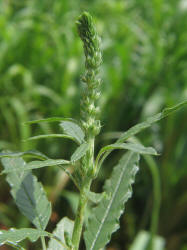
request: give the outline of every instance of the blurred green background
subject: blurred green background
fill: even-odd
[[[76,147],[63,139],[46,139],[24,143],[24,139],[34,135],[60,132],[59,126],[52,124],[43,124],[30,127],[22,125],[24,121],[54,116],[79,118],[79,102],[81,94],[80,76],[84,73],[84,56],[81,42],[77,34],[75,24],[76,18],[85,10],[90,12],[94,17],[98,31],[102,39],[103,61],[100,74],[103,82],[100,103],[102,110],[101,114],[102,130],[97,139],[96,152],[100,146],[113,142],[108,132],[114,131],[118,132],[123,131],[159,111],[166,106],[171,106],[187,98],[187,1],[171,0],[51,0],[0,0],[0,150],[5,149],[19,150],[37,149],[53,158],[68,158]],[[145,146],[153,145],[161,154],[155,161],[161,177],[162,195],[160,214],[158,222],[158,234],[166,239],[166,250],[187,250],[187,192],[186,188],[187,178],[187,109],[185,108],[137,136]],[[128,249],[139,231],[144,229],[149,231],[153,204],[152,180],[148,164],[143,158],[140,163],[140,169],[134,185],[134,196],[126,205],[125,215],[120,218],[121,230],[115,233],[107,249]],[[73,218],[77,202],[77,192],[75,188],[65,175],[56,168],[45,168],[34,172],[44,185],[48,195],[53,203],[53,213],[48,227],[51,231],[62,216]],[[4,176],[0,177],[0,228],[6,229],[14,226],[18,228],[29,226],[29,222],[19,213],[9,193],[9,188]],[[93,186],[93,190],[97,192],[101,191],[104,180],[108,178],[121,153],[116,151],[104,165],[98,179]],[[32,247],[27,245],[27,249],[39,249]]]

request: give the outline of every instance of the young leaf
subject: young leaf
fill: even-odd
[[[72,121],[62,121],[60,124],[60,125],[62,128],[65,134],[70,136],[72,137],[80,144],[84,142],[84,139],[85,135],[81,127],[76,123]]]
[[[139,159],[139,155],[136,153],[130,151],[123,155],[118,164],[113,170],[112,174],[110,179],[105,182],[104,190],[108,196],[107,198],[103,198],[96,208],[94,208],[92,212],[92,217],[88,221],[88,222],[84,236],[85,241],[87,250],[97,250],[103,248],[107,244],[110,239],[112,233],[116,231],[119,227],[119,219],[124,209],[124,203],[131,197],[132,193],[132,188],[131,186],[134,181],[135,175],[138,169],[136,165]]]
[[[71,162],[74,162],[80,159],[85,155],[89,148],[89,144],[88,143],[84,143],[80,145],[75,151],[71,157]]]
[[[74,137],[64,134],[48,134],[44,135],[41,135],[30,137],[27,139],[25,140],[27,141],[34,140],[50,138],[65,138],[70,139],[76,142],[77,142]]]
[[[38,240],[39,237],[49,236],[50,235],[46,232],[42,230],[35,229],[29,228],[15,229],[13,228],[7,231],[5,230],[1,230],[0,233],[0,244],[6,244],[6,242],[10,242],[15,244],[16,243],[21,241],[27,238],[31,241],[33,242],[37,240]]]
[[[12,168],[21,169],[17,171],[13,171],[8,174],[6,179],[9,184],[11,188],[11,193],[14,199],[16,204],[21,212],[39,229],[45,230],[51,214],[51,205],[47,198],[42,186],[37,180],[37,178],[33,175],[32,175],[31,171],[23,171],[25,165],[26,165],[25,161],[21,158],[16,157],[16,158],[2,158],[2,164],[5,170]]]
[[[0,153],[0,158],[7,157],[11,158],[12,157],[19,157],[23,156],[40,159],[40,160],[44,160],[48,159],[48,157],[42,153],[38,151],[34,150],[28,150],[30,151],[20,152],[16,152],[4,151]]]
[[[151,117],[147,118],[145,122],[140,123],[132,127],[121,135],[117,142],[123,142],[129,138],[135,135],[144,129],[149,127],[154,123],[168,116],[175,111],[179,109],[185,105],[187,104],[187,100],[184,101],[170,108],[166,108],[161,112]]]
[[[59,159],[55,160],[50,159],[43,161],[32,161],[28,163],[24,162],[24,164],[19,164],[21,165],[15,164],[7,164],[7,166],[2,172],[2,174],[6,173],[10,173],[13,172],[18,171],[20,172],[29,170],[34,169],[36,169],[48,166],[66,165],[70,164],[70,162],[66,160]]]
[[[87,195],[88,195],[88,199],[94,203],[97,204],[106,196],[107,196],[105,192],[99,193],[97,193],[89,191]]]
[[[74,222],[66,217],[64,217],[57,225],[56,229],[54,230],[53,235],[59,238],[64,243],[64,247],[60,244],[54,239],[51,239],[49,242],[49,244],[47,250],[66,250],[70,248],[66,247],[64,235],[65,231],[66,232],[72,237],[73,228],[74,224]]]
[[[35,124],[40,123],[44,123],[48,122],[46,123],[54,122],[69,121],[75,122],[79,123],[75,120],[70,118],[54,117],[49,117],[51,118],[37,119],[39,120],[28,121],[23,124]]]

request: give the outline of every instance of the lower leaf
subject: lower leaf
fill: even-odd
[[[112,233],[116,231],[119,227],[119,219],[124,209],[124,203],[131,197],[132,193],[132,188],[131,186],[134,181],[135,175],[137,172],[138,168],[136,165],[139,160],[139,154],[130,151],[125,154],[121,159],[116,167],[114,168],[110,179],[106,181],[104,188],[105,193],[106,191],[106,197],[103,198],[96,208],[93,209],[91,218],[88,221],[86,229],[84,236],[85,241],[87,250],[95,250],[102,249],[109,241]]]
[[[49,236],[50,235],[46,232],[42,230],[35,229],[29,228],[15,229],[13,228],[7,231],[5,230],[1,230],[0,233],[0,244],[6,244],[6,242],[17,243],[27,238],[31,241],[33,242],[37,240],[38,240],[39,237]]]

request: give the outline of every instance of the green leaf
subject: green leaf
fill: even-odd
[[[34,140],[50,138],[65,138],[70,139],[76,142],[77,142],[74,137],[64,134],[46,134],[44,135],[39,135],[31,137],[30,136],[27,140],[26,138],[26,141]]]
[[[76,122],[76,120],[69,118],[55,117],[49,117],[51,118],[37,119],[39,120],[28,121],[23,124],[35,124],[40,123],[44,123],[48,122],[46,123],[54,122],[69,121]]]
[[[49,236],[50,235],[46,232],[42,230],[35,229],[29,228],[15,229],[13,228],[7,231],[5,230],[1,230],[0,233],[0,244],[6,244],[6,242],[10,242],[15,244],[16,243],[21,241],[27,238],[31,241],[33,242],[37,240],[38,240],[39,237]]]
[[[74,224],[74,222],[66,217],[64,217],[57,225],[56,229],[54,230],[53,235],[59,238],[64,244],[64,247],[55,240],[53,239],[50,240],[49,243],[47,250],[66,250],[70,248],[66,247],[65,248],[66,243],[65,245],[64,233],[66,232],[72,237],[73,228]]]
[[[70,136],[72,137],[80,144],[84,142],[84,139],[85,135],[81,127],[76,123],[72,121],[62,121],[60,124],[60,125],[62,128],[65,134]]]
[[[112,233],[116,231],[119,227],[119,219],[124,209],[124,205],[131,196],[132,194],[132,188],[131,186],[134,181],[135,175],[137,172],[138,168],[136,165],[139,160],[139,155],[136,153],[130,151],[123,155],[118,164],[113,170],[112,174],[110,179],[105,182],[104,190],[108,196],[102,199],[98,206],[91,211],[92,217],[88,221],[88,222],[84,236],[85,241],[87,250],[97,250],[104,247],[109,241]]]
[[[99,193],[97,193],[89,191],[87,195],[88,195],[88,199],[94,203],[96,204],[100,202],[103,198],[107,196],[105,192]]]
[[[37,178],[29,171],[23,171],[25,165],[26,165],[25,161],[21,158],[15,157],[17,158],[2,158],[2,164],[5,170],[12,168],[13,169],[21,169],[17,171],[13,171],[8,174],[6,179],[9,184],[11,188],[11,193],[14,199],[16,204],[21,212],[39,229],[45,230],[51,214],[51,205],[47,198],[42,186],[37,180]]]
[[[7,166],[2,173],[3,174],[9,173],[17,171],[25,171],[33,169],[36,169],[49,166],[66,165],[70,164],[70,162],[66,160],[59,159],[55,160],[49,159],[48,160],[42,161],[32,161],[28,163],[24,162],[24,164],[19,164],[21,165],[15,164],[7,164]]]
[[[0,154],[0,158],[7,157],[11,158],[12,157],[19,157],[24,156],[28,157],[35,158],[39,159],[44,160],[48,159],[48,157],[42,153],[38,151],[34,150],[28,150],[30,151],[20,152],[14,152],[4,151],[1,153]]]
[[[88,143],[84,143],[80,145],[75,151],[71,157],[71,162],[74,162],[80,159],[85,155],[89,148],[89,144]]]
[[[168,116],[185,105],[187,104],[187,100],[184,101],[170,108],[167,108],[165,109],[161,112],[157,114],[146,119],[146,121],[138,124],[132,127],[121,135],[117,142],[123,142],[129,138],[135,135],[144,129],[149,127],[154,123]]]
[[[150,235],[150,233],[145,231],[140,231],[136,237],[132,245],[131,244],[130,250],[147,250],[149,245]],[[164,250],[165,248],[165,242],[164,238],[163,238],[159,236],[155,236],[153,240],[153,245],[152,250]]]
[[[155,149],[151,147],[144,147],[143,145],[135,143],[127,142],[129,143],[117,143],[108,145],[104,147],[100,150],[96,159],[96,164],[98,164],[98,162],[103,153],[108,152],[106,151],[111,151],[115,149],[124,149],[128,150],[141,154],[158,155]]]

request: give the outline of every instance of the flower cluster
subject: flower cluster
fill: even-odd
[[[85,62],[86,71],[84,76],[82,78],[83,83],[85,84],[84,88],[83,95],[81,102],[81,108],[82,124],[87,134],[94,136],[98,134],[100,130],[100,121],[97,119],[99,111],[99,107],[96,106],[96,101],[100,95],[100,86],[101,80],[97,77],[98,69],[102,62],[100,46],[100,39],[96,31],[92,18],[88,13],[84,12],[79,18],[77,22],[76,22],[79,34],[83,42],[84,46],[84,51],[86,59]]]

